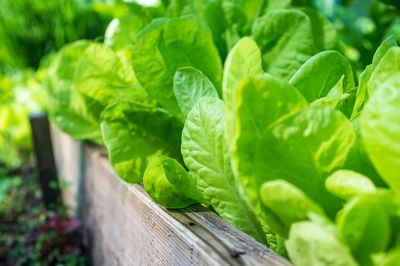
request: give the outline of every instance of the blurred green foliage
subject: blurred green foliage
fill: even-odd
[[[94,39],[103,35],[106,27],[112,17],[96,7],[102,5],[114,5],[108,1],[98,0],[63,0],[55,1],[33,0],[0,0],[0,7],[0,150],[0,164],[10,168],[16,168],[29,158],[31,147],[30,128],[28,118],[29,113],[44,110],[47,102],[47,90],[43,81],[45,77],[45,70],[54,57],[52,54],[68,43],[78,39]],[[116,5],[121,5],[122,1],[117,1]]]
[[[62,0],[52,1],[34,0],[30,1],[24,0],[2,0],[0,3],[0,40],[0,65],[5,65],[13,67],[38,67],[41,59],[44,55],[54,50],[58,50],[66,43],[79,39],[87,38],[91,39],[102,35],[110,18],[99,13],[92,6],[95,1],[87,0]]]
[[[46,90],[42,86],[40,82],[40,72],[35,72],[31,70],[17,72],[12,75],[0,75],[0,163],[4,164],[8,167],[13,168],[19,167],[29,156],[31,148],[31,143],[30,128],[28,118],[28,113],[43,110],[46,102],[47,96]]]
[[[354,0],[350,1],[340,0],[331,1],[327,0],[313,0],[313,6],[331,20],[338,32],[339,38],[341,42],[341,50],[349,60],[350,59],[358,75],[371,61],[377,47],[390,35],[394,35],[397,41],[400,42],[400,23],[399,10],[393,4],[400,3],[396,0]]]

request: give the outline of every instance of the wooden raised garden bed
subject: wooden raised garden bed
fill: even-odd
[[[70,207],[72,212],[82,220],[84,225],[84,240],[87,245],[91,262],[95,265],[270,265],[291,265],[288,261],[273,252],[244,233],[240,231],[203,206],[198,205],[179,210],[168,210],[154,203],[146,194],[142,186],[128,184],[123,181],[115,174],[106,157],[106,152],[104,148],[82,143],[74,140],[53,127],[53,143],[59,175],[66,184],[63,188],[63,195],[64,203]]]

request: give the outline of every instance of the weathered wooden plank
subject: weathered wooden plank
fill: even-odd
[[[257,265],[261,264],[276,265],[291,265],[288,262],[263,245],[259,243],[254,239],[236,228],[203,206],[199,205],[195,205],[185,209],[170,211],[170,214],[176,218],[180,222],[190,226],[192,231],[198,235],[203,240],[218,250],[220,254],[228,260],[232,261],[234,265]]]
[[[94,265],[289,265],[291,264],[231,225],[203,206],[198,205],[185,209],[171,211],[159,206],[148,197],[142,186],[125,184],[113,171],[107,159],[103,148],[91,146],[85,146],[86,164],[83,181],[84,196],[81,202],[85,236]],[[64,139],[65,143],[58,143],[57,146],[63,157],[59,162],[64,164],[63,170],[74,168],[69,164],[76,164],[76,157],[65,154],[64,145],[71,146],[70,140]]]
[[[55,156],[55,160],[58,172],[58,178],[61,185],[62,196],[64,204],[69,207],[69,213],[77,217],[79,216],[79,208],[81,205],[77,204],[82,200],[78,199],[82,193],[80,193],[82,184],[83,172],[84,154],[83,153],[84,146],[82,142],[76,141],[67,135],[62,133],[52,124],[51,127],[53,144],[53,148]]]

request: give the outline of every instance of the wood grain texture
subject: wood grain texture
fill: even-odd
[[[51,125],[52,139],[55,159],[59,181],[61,184],[62,196],[64,204],[69,207],[69,213],[75,216],[79,216],[78,212],[78,200],[80,181],[82,177],[82,169],[80,169],[80,164],[82,153],[83,143],[74,140],[67,135],[62,133],[52,124]]]
[[[82,197],[79,203],[74,202],[73,206],[81,205],[85,240],[90,252],[93,265],[213,265],[292,265],[287,261],[280,257],[252,238],[234,227],[203,206],[197,205],[182,210],[168,210],[154,203],[147,195],[142,186],[125,184],[114,172],[107,159],[104,148],[85,145],[85,163]],[[76,183],[73,178],[79,178],[76,173],[77,157],[70,154],[72,146],[76,152],[77,144],[55,129],[55,139],[57,150],[57,162],[65,179]],[[79,186],[75,184],[67,187],[67,190]],[[76,202],[77,196],[76,189],[71,195],[75,195]],[[67,203],[75,199],[68,199],[64,197]]]

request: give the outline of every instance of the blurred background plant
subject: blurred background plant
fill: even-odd
[[[338,32],[342,51],[351,61],[358,75],[371,61],[377,47],[390,35],[394,35],[397,41],[400,42],[400,18],[399,14],[400,2],[396,0],[341,0],[314,0],[313,2],[315,7],[329,19],[332,21]]]
[[[2,41],[0,44],[0,60],[5,66],[12,67],[30,67],[37,68],[43,56],[50,52],[60,49],[65,44],[74,40],[87,38],[92,39],[100,36],[103,31],[108,19],[93,8],[93,3],[100,1],[82,0],[69,0],[49,1],[35,0],[31,1],[23,0],[2,0],[0,3],[0,37]]]
[[[29,113],[41,110],[43,109],[46,101],[46,90],[43,89],[38,80],[37,74],[31,70],[26,70],[17,72],[12,75],[0,75],[0,162],[5,166],[9,168],[18,168],[25,161],[29,158],[31,147],[31,140],[29,123],[27,118]]]
[[[48,210],[44,208],[41,199],[41,191],[36,181],[35,172],[29,167],[24,166],[23,168],[15,172],[2,173],[0,181],[0,265],[85,265],[86,260],[82,249],[81,232],[81,224],[78,220],[68,217],[66,209],[62,208],[55,210]]]

